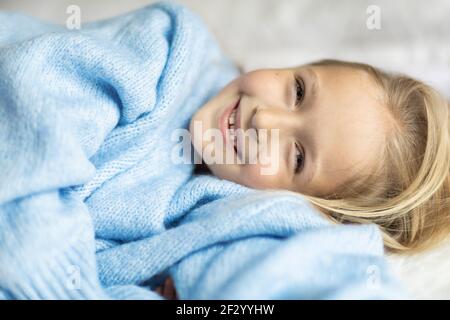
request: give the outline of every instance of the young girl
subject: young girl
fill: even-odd
[[[279,129],[279,168],[273,176],[260,174],[261,164],[227,164],[213,163],[208,166],[212,174],[253,188],[264,189],[284,189],[301,193],[332,220],[342,223],[376,223],[382,229],[386,248],[395,251],[417,251],[430,247],[449,234],[450,160],[449,127],[449,106],[443,97],[431,87],[410,77],[386,72],[365,64],[333,60],[325,60],[294,68],[257,70],[242,75],[227,85],[219,94],[198,110],[191,122],[194,145],[199,154],[204,154],[204,130],[219,128],[223,114],[233,118],[227,122],[232,128],[251,129]],[[176,294],[171,280],[167,279],[164,285],[156,290],[167,298],[174,298]],[[202,122],[203,133],[193,130],[194,121]]]
[[[449,171],[450,155],[449,132],[449,106],[443,97],[431,87],[407,76],[388,73],[368,65],[334,60],[325,60],[294,68],[259,70],[247,73],[233,81],[197,112],[192,121],[201,121],[205,129],[218,126],[218,119],[236,99],[240,98],[235,121],[244,129],[269,129],[276,128],[280,130],[280,168],[275,175],[259,175],[260,164],[213,164],[209,166],[213,175],[255,188],[287,189],[303,194],[317,207],[336,222],[377,223],[384,232],[386,247],[398,251],[409,251],[427,248],[449,233],[449,208],[450,184]]]

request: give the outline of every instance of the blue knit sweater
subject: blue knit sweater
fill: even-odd
[[[386,270],[380,233],[376,226],[336,226],[321,217],[302,197],[293,194],[256,191],[210,176],[193,176],[193,164],[175,164],[170,160],[175,141],[169,138],[176,128],[186,128],[193,113],[238,74],[236,67],[222,52],[201,21],[192,13],[177,4],[160,3],[108,20],[83,25],[81,30],[72,31],[18,14],[0,12],[0,199],[0,298],[9,299],[160,299],[152,289],[166,274],[173,277],[180,297],[185,299],[252,298],[389,298],[399,296],[397,285]]]

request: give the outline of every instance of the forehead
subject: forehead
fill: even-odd
[[[381,93],[379,88],[365,71],[347,67],[325,66],[316,66],[312,68],[316,76],[317,86],[317,95],[313,105],[309,106],[312,120],[309,130],[314,136],[315,144],[318,151],[318,160],[316,164],[316,175],[314,183],[318,185],[326,183],[325,187],[331,190],[352,178],[359,172],[368,173],[376,164],[379,159],[386,133],[386,120],[387,112],[381,102]]]

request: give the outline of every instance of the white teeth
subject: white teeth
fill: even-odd
[[[234,110],[231,114],[229,118],[229,124],[231,125],[235,124],[236,110]]]
[[[234,128],[230,128],[230,132],[229,130],[230,136],[230,140],[233,141],[235,149],[237,145],[237,133]]]
[[[236,110],[234,110],[230,115],[228,120],[229,128],[230,140],[233,141],[234,145],[235,149],[237,145],[237,134],[235,130],[236,116]]]

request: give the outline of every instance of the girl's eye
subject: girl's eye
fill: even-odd
[[[304,155],[300,147],[296,144],[295,147],[295,161],[296,159],[295,166],[295,172],[296,174],[303,168],[304,164]]]
[[[297,77],[295,78],[296,86],[296,105],[298,106],[303,101],[305,93],[305,87],[304,83],[302,79]]]

